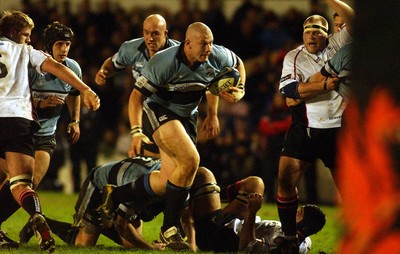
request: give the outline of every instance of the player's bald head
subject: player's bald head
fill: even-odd
[[[195,22],[188,26],[186,33],[186,40],[192,40],[196,38],[207,37],[213,37],[212,31],[211,30],[208,26],[201,22]]]
[[[153,26],[157,26],[166,30],[167,24],[166,26],[166,21],[163,16],[162,16],[158,14],[152,14],[147,17],[144,22],[144,26],[149,25]]]

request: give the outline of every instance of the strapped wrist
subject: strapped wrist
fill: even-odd
[[[131,126],[131,130],[130,132],[131,136],[135,136],[135,134],[138,134],[143,133],[142,127],[139,125],[133,125],[135,126]]]
[[[323,86],[324,90],[327,90],[327,81],[329,77],[325,77],[327,78],[324,80],[324,88]]]

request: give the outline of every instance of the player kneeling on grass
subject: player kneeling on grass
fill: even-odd
[[[253,176],[248,177],[229,186],[220,191],[212,172],[204,168],[199,168],[192,186],[191,193],[190,209],[194,224],[197,247],[202,251],[225,252],[230,252],[245,251],[248,253],[276,253],[278,244],[284,240],[280,222],[271,220],[261,220],[256,214],[261,207],[263,198],[260,193],[264,193],[264,184],[261,178]],[[309,236],[318,232],[322,229],[325,224],[325,215],[316,205],[305,205],[297,212],[297,229],[299,236],[299,253],[304,254],[309,252],[311,248],[311,240]],[[228,205],[222,208],[221,203],[221,198],[230,201]]]
[[[135,157],[105,164],[96,168],[92,169],[82,186],[75,208],[74,222],[73,224],[61,222],[46,218],[49,225],[53,232],[57,235],[65,242],[72,245],[81,246],[95,246],[100,234],[102,234],[119,244],[127,248],[132,248],[164,250],[166,245],[162,243],[157,243],[151,244],[145,241],[142,236],[142,221],[149,221],[156,217],[164,208],[165,203],[164,198],[155,196],[151,199],[145,200],[141,203],[137,202],[128,202],[118,205],[115,211],[109,212],[113,216],[111,220],[103,221],[98,208],[103,204],[103,189],[110,187],[110,184],[118,186],[133,182],[142,176],[159,169],[161,164],[159,160],[148,157]],[[33,233],[28,225],[20,232],[20,240],[27,243],[32,236]]]

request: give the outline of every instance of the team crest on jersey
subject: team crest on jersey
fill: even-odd
[[[281,83],[289,79],[291,79],[291,74],[289,74],[285,76],[280,79],[280,81]]]
[[[140,88],[144,88],[142,87],[144,86],[148,83],[148,79],[143,76],[140,76],[136,81],[136,86]]]
[[[144,67],[144,63],[140,61],[138,62],[136,62],[135,65],[137,68],[143,68]]]

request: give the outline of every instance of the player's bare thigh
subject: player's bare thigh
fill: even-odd
[[[161,151],[160,152],[162,164],[161,169],[162,174],[167,174],[170,179],[173,173],[173,183],[182,186],[186,186],[191,185],[196,171],[199,165],[200,158],[197,149],[184,128],[178,120],[172,120],[160,126],[153,134],[154,139]],[[165,161],[169,159],[173,161]],[[173,169],[172,166],[176,166]]]
[[[11,178],[15,176],[26,174],[27,175],[32,175],[33,171],[34,162],[34,158],[31,156],[20,153],[14,152],[6,152],[6,163],[9,174],[10,179]]]

